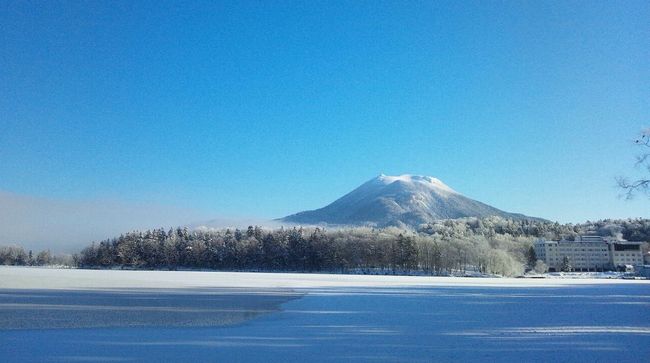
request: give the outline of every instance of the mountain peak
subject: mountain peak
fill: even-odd
[[[529,218],[523,215],[509,213],[472,199],[468,198],[457,192],[435,177],[409,174],[394,176],[380,174],[325,207],[316,210],[300,212],[281,219],[286,222],[304,224],[362,225],[375,226],[411,226],[416,227],[421,224],[428,223],[441,219],[451,219],[467,217],[477,217],[498,216],[517,219]]]
[[[450,193],[454,193],[458,194],[457,192],[448,186],[439,179],[434,177],[428,176],[408,174],[404,174],[396,176],[392,176],[386,175],[382,173],[376,179],[384,184],[391,184],[395,182],[400,182],[412,184],[419,184],[442,191]]]

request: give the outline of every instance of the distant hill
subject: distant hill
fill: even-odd
[[[372,179],[330,204],[322,208],[310,211],[303,211],[280,219],[280,221],[298,224],[318,224],[351,225],[355,226],[364,225],[381,227],[388,226],[415,226],[441,219],[453,219],[467,217],[481,217],[496,216],[515,219],[539,219],[519,214],[506,212],[481,202],[465,197],[434,177],[413,175],[387,176],[383,174]]]

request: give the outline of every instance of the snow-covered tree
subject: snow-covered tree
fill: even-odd
[[[571,272],[573,269],[571,262],[568,256],[564,256],[562,260],[562,262],[560,266],[560,270],[563,272]]]
[[[548,266],[541,260],[537,260],[534,266],[534,271],[539,274],[544,273],[548,271]]]

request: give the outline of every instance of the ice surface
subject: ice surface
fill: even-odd
[[[0,290],[0,329],[98,328],[117,327],[179,327],[218,326],[239,324],[263,314],[280,310],[280,305],[301,294],[287,290],[269,290],[243,291],[239,289],[152,289],[100,290],[54,290],[48,289],[28,290],[24,289],[14,290]]]
[[[129,327],[50,329],[0,329],[0,361],[193,361],[258,362],[495,361],[641,362],[646,360],[650,351],[650,284],[646,281],[572,279],[494,279],[288,274],[58,270],[19,268],[0,268],[0,290],[3,294],[28,295],[39,289],[42,294],[68,294],[66,304],[81,294],[83,306],[98,298],[98,304],[111,306],[110,299],[99,300],[116,289],[155,298],[148,289],[175,289],[174,293],[198,296],[196,304],[202,310],[218,309],[221,303],[201,296],[211,289],[239,291],[252,301],[272,289],[292,289],[303,296],[283,303],[281,310],[268,313],[234,326]],[[13,304],[54,304],[62,300],[24,297]],[[0,318],[18,320],[27,315],[15,314]],[[170,303],[146,304],[139,301],[138,306],[166,306]],[[0,310],[15,309],[5,305],[6,300],[1,300]],[[41,308],[25,306],[25,310]],[[119,300],[112,305],[122,306]]]

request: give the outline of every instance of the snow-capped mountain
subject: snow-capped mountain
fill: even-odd
[[[466,217],[479,217],[498,216],[517,219],[530,218],[520,214],[509,213],[464,196],[434,177],[413,175],[387,176],[382,174],[370,180],[334,202],[320,209],[298,213],[282,218],[281,221],[299,224],[369,225],[370,226],[414,226],[440,219],[452,219]]]

